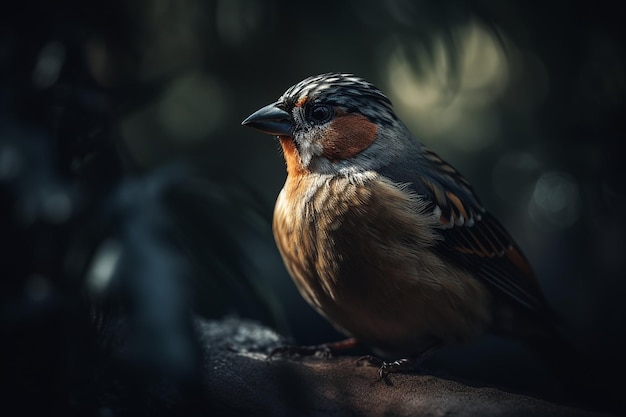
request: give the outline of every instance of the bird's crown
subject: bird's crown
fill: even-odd
[[[346,73],[327,73],[307,78],[292,86],[278,99],[287,111],[300,103],[306,102],[311,103],[321,103],[344,108],[347,112],[363,114],[373,122],[385,125],[397,119],[393,111],[391,102],[384,93],[372,84],[352,74]]]

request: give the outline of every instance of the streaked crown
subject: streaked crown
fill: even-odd
[[[398,119],[393,111],[391,102],[385,94],[374,85],[352,74],[344,73],[326,73],[305,79],[291,87],[278,99],[288,112],[298,103],[306,99],[310,103],[322,103],[334,106],[339,106],[351,113],[359,113],[367,117],[373,122],[383,126],[388,125]]]

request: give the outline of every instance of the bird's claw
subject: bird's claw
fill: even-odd
[[[387,375],[394,373],[398,373],[411,372],[415,370],[418,363],[415,359],[401,359],[391,362],[386,362],[381,359],[371,355],[361,356],[357,361],[357,366],[360,366],[363,362],[367,362],[368,365],[379,367],[379,378],[388,382]]]
[[[416,366],[416,361],[412,359],[408,359],[401,359],[391,362],[383,362],[379,369],[379,374],[381,379],[385,378],[388,374],[395,373],[400,373],[411,372],[415,370]]]

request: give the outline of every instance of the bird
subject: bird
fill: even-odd
[[[414,368],[432,352],[446,346],[467,343],[489,332],[540,345],[555,340],[555,315],[542,292],[540,284],[529,262],[510,234],[482,204],[470,183],[452,166],[418,140],[396,114],[389,98],[373,84],[350,73],[326,73],[306,78],[290,87],[276,101],[251,114],[241,124],[278,138],[286,164],[287,178],[276,200],[272,224],[274,238],[287,270],[304,299],[346,336],[370,348],[379,360],[381,376]]]

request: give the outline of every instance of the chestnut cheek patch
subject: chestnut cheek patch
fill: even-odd
[[[331,123],[324,135],[323,143],[323,155],[327,158],[332,161],[336,160],[347,159],[359,153],[367,148],[374,142],[378,128],[364,116],[356,114],[339,114]]]

